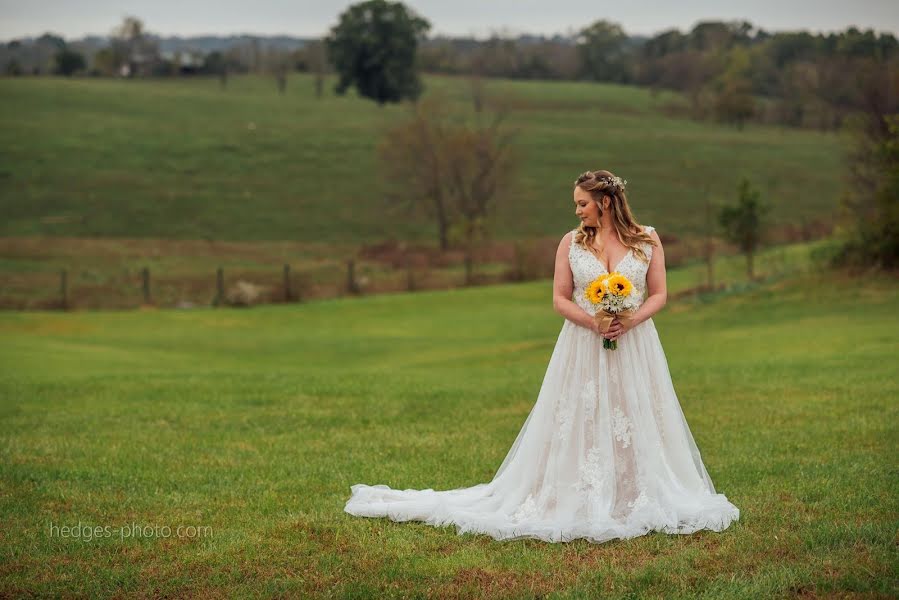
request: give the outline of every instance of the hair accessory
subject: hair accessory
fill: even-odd
[[[575,183],[578,184],[583,181],[591,179],[595,179],[596,182],[603,182],[613,187],[615,192],[624,192],[627,181],[617,176],[598,176],[592,171],[586,171],[578,177]]]
[[[627,183],[627,180],[624,180],[617,176],[607,177],[609,176],[606,176],[599,178],[605,181],[612,185],[616,188],[618,192],[623,192]]]

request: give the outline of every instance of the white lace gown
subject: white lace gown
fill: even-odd
[[[536,401],[508,453],[490,482],[450,490],[416,489],[393,489],[385,485],[353,484],[344,512],[361,517],[386,517],[395,521],[419,521],[436,526],[455,525],[458,535],[469,532],[489,535],[498,541],[531,538],[558,543],[582,538],[595,543],[639,536],[652,531],[686,534],[702,529],[722,531],[739,518],[739,509],[715,490],[679,404],[656,327],[650,317],[618,338],[617,350],[603,349],[601,336],[566,319],[559,334]],[[573,277],[573,300],[592,315],[597,311],[583,295],[587,285],[606,270],[593,254],[572,243],[568,255]],[[647,265],[629,251],[615,269],[632,280],[638,296],[645,301]],[[651,258],[652,245],[646,244],[644,249]]]

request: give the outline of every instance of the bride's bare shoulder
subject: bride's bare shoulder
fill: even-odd
[[[644,225],[643,228],[645,233],[658,243],[661,243],[660,239],[655,227],[648,225]]]
[[[567,254],[570,249],[571,243],[573,242],[574,230],[567,232],[561,239],[557,251],[557,255]]]

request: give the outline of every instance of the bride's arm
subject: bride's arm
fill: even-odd
[[[647,298],[634,315],[634,326],[650,318],[656,313],[663,308],[667,301],[666,274],[664,252],[658,233],[654,230],[649,234],[657,244],[653,247],[652,256],[646,275],[647,285]]]
[[[557,313],[576,324],[594,331],[598,331],[598,327],[593,316],[571,300],[573,289],[573,278],[568,258],[572,234],[570,231],[562,239],[558,247],[555,262],[553,293],[553,308]]]

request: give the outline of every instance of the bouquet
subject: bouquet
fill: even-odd
[[[631,321],[638,306],[638,300],[633,292],[633,284],[628,278],[616,271],[611,273],[600,276],[587,286],[585,293],[587,299],[599,308],[593,318],[597,321],[601,333],[606,333],[611,326],[613,320],[617,317],[621,322],[626,323]],[[609,340],[603,336],[603,347],[613,350],[617,349],[617,340]]]

